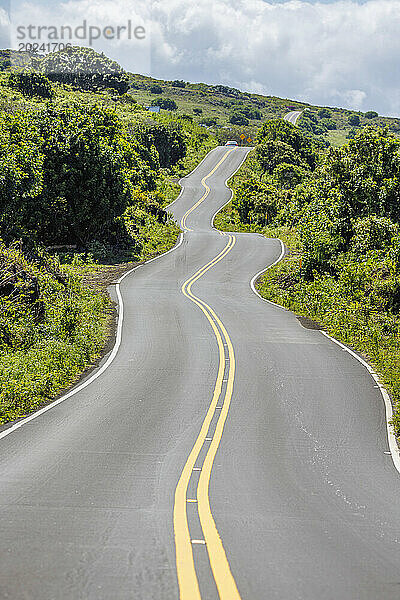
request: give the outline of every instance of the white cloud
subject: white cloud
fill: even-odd
[[[255,0],[202,0],[156,0],[153,4],[153,19],[158,25],[152,70],[158,75],[169,77],[181,76],[190,80],[204,80],[223,83],[244,89],[295,98],[322,104],[338,104],[357,109],[377,108],[382,112],[395,114],[400,111],[400,75],[398,69],[400,50],[400,4],[398,0],[369,0],[363,4],[344,0],[327,4],[304,2],[297,0],[276,4]],[[174,49],[174,62],[164,58],[158,39],[169,42]]]
[[[400,51],[400,0],[366,0],[362,4],[349,0],[342,0],[324,3],[293,0],[277,3],[258,0],[155,0],[151,3],[141,0],[71,0],[49,8],[48,15],[50,21],[59,18],[65,22],[85,18],[106,24],[123,23],[127,18],[143,20],[151,33],[152,61],[138,60],[139,47],[148,58],[143,45],[134,47],[126,41],[110,42],[98,41],[95,47],[109,54],[128,69],[145,71],[162,78],[183,78],[188,80],[227,84],[246,90],[300,99],[318,104],[339,105],[365,110],[373,108],[384,114],[400,114],[400,77],[398,66]],[[24,7],[36,5],[34,1]],[[25,15],[29,15],[29,9],[25,8]]]

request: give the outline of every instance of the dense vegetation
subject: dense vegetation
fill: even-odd
[[[207,126],[221,144],[230,139],[241,141],[240,135],[244,133],[246,137],[246,143],[252,144],[261,123],[268,119],[282,118],[289,110],[304,110],[297,124],[307,136],[318,140],[319,145],[341,146],[349,139],[353,138],[358,129],[371,123],[383,127],[388,127],[396,135],[400,135],[400,119],[381,117],[374,111],[362,112],[334,107],[320,107],[297,101],[272,96],[246,92],[226,85],[213,85],[202,83],[193,83],[180,80],[167,81],[136,74],[127,74],[113,61],[88,49],[75,48],[70,51],[72,56],[73,66],[66,66],[64,62],[68,52],[61,53],[61,58],[57,57],[57,53],[46,58],[37,56],[33,58],[34,68],[53,81],[69,82],[76,89],[85,89],[99,91],[113,87],[116,94],[127,92],[131,100],[135,100],[139,105],[150,106],[160,106],[163,111],[174,111],[179,116],[191,116],[196,124]],[[13,65],[32,65],[31,56],[21,52],[0,51],[0,68],[7,70]],[[115,82],[108,85],[108,79]]]
[[[33,58],[31,62],[32,71],[41,73],[47,77],[51,81],[65,84],[69,84],[80,89],[93,90],[110,89],[114,89],[120,94],[126,93],[129,88],[129,78],[127,73],[115,62],[103,55],[97,53],[90,48],[84,48],[70,47],[61,52],[50,53],[42,58],[38,59]]]
[[[173,246],[180,230],[164,209],[178,194],[177,181],[217,143],[214,137],[189,117],[168,114],[152,115],[126,91],[127,74],[115,63],[91,50],[77,48],[25,62],[22,69],[0,74],[0,424],[27,412],[49,400],[75,379],[101,352],[110,330],[110,300],[101,289],[95,290],[81,281],[91,273],[103,277],[108,268],[103,263],[133,262],[146,259]]]
[[[292,250],[285,260],[262,277],[258,287],[263,296],[322,323],[329,332],[368,356],[374,363],[392,394],[396,408],[394,423],[400,434],[400,357],[399,353],[400,327],[400,140],[387,130],[371,127],[361,129],[347,145],[322,151],[298,129],[284,121],[277,120],[266,123],[259,132],[257,148],[234,178],[235,195],[231,205],[218,216],[217,224],[224,229],[237,228],[280,236]]]
[[[74,380],[88,363],[94,360],[104,345],[108,332],[108,320],[106,310],[109,304],[106,298],[81,285],[79,278],[71,267],[62,269],[57,261],[41,253],[28,260],[16,245],[6,248],[2,243],[0,252],[0,424],[12,420],[48,401],[66,385]]]

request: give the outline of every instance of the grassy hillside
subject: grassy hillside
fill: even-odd
[[[298,123],[299,127],[308,135],[318,138],[321,142],[335,146],[343,145],[349,137],[353,136],[358,128],[372,124],[387,127],[397,136],[400,132],[400,120],[381,116],[369,118],[363,113],[335,107],[320,107],[294,100],[249,93],[220,85],[214,86],[202,83],[192,83],[181,81],[165,81],[130,73],[131,94],[142,104],[149,105],[165,98],[173,100],[177,106],[177,113],[184,113],[190,115],[198,122],[207,124],[222,142],[230,137],[237,138],[242,131],[254,139],[257,130],[264,121],[273,118],[281,118],[290,110],[305,110]],[[230,123],[230,119],[234,113],[243,113],[248,120],[248,125],[241,126]],[[360,125],[355,126],[350,124],[352,117],[359,117]],[[324,108],[329,112],[327,117],[320,111]]]
[[[221,143],[231,138],[239,140],[242,133],[254,140],[258,129],[264,121],[273,118],[281,118],[290,110],[304,110],[297,125],[308,135],[318,139],[322,145],[340,146],[355,135],[358,129],[371,124],[380,127],[387,127],[395,136],[400,135],[400,119],[375,115],[372,110],[365,113],[334,107],[322,107],[295,100],[250,93],[226,86],[186,82],[182,80],[163,80],[129,73],[129,94],[139,105],[147,106],[171,99],[176,105],[175,115],[190,115],[195,123],[202,124],[209,128]],[[0,53],[0,68],[7,71],[11,68],[9,51],[3,49]],[[29,59],[26,53],[13,53],[12,65],[25,65]],[[234,114],[239,119],[239,123],[231,123]],[[162,109],[160,114],[167,114],[171,111]],[[351,123],[355,119],[356,124]]]

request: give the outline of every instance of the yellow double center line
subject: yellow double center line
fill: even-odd
[[[209,322],[216,338],[219,352],[219,366],[211,402],[197,438],[185,464],[175,491],[174,516],[174,532],[175,536],[177,573],[181,600],[202,600],[195,568],[192,543],[188,525],[187,504],[191,499],[187,498],[188,485],[201,450],[205,444],[209,444],[207,452],[201,468],[197,488],[197,508],[211,567],[218,592],[221,600],[240,600],[240,596],[228,562],[222,542],[212,515],[209,498],[209,485],[212,467],[222,436],[232,396],[235,372],[235,357],[233,345],[224,325],[213,309],[191,291],[192,285],[229,253],[237,242],[235,236],[229,235],[227,244],[222,251],[187,280],[182,286],[182,293],[198,306]],[[219,414],[215,429],[211,438],[210,427],[215,414]],[[228,153],[202,181],[205,186],[205,179],[211,175],[226,157]],[[191,213],[190,209],[182,220],[182,226],[185,227],[185,216]]]
[[[205,191],[201,198],[184,214],[181,220],[180,224],[182,229],[189,231],[194,231],[186,226],[186,220],[189,215],[206,199],[210,191],[210,187],[207,185],[206,180],[213,175],[218,168],[235,148],[232,148],[226,152],[222,158],[215,166],[201,181],[201,182],[205,189]]]

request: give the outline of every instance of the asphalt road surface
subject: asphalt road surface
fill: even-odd
[[[284,120],[286,120],[293,124],[294,125],[296,125],[297,120],[303,111],[293,111],[288,113],[284,116]]]
[[[170,208],[186,229],[180,247],[130,274],[120,285],[125,307],[121,346],[112,364],[88,387],[0,439],[1,485],[0,598],[16,600],[177,600],[231,600],[397,600],[400,596],[400,477],[388,452],[384,406],[379,393],[365,367],[318,331],[304,328],[293,314],[259,299],[249,287],[252,276],[281,256],[281,243],[253,234],[222,235],[210,227],[211,217],[231,196],[224,182],[245,157],[247,149],[219,147],[211,152],[193,174],[183,180],[184,192]]]

